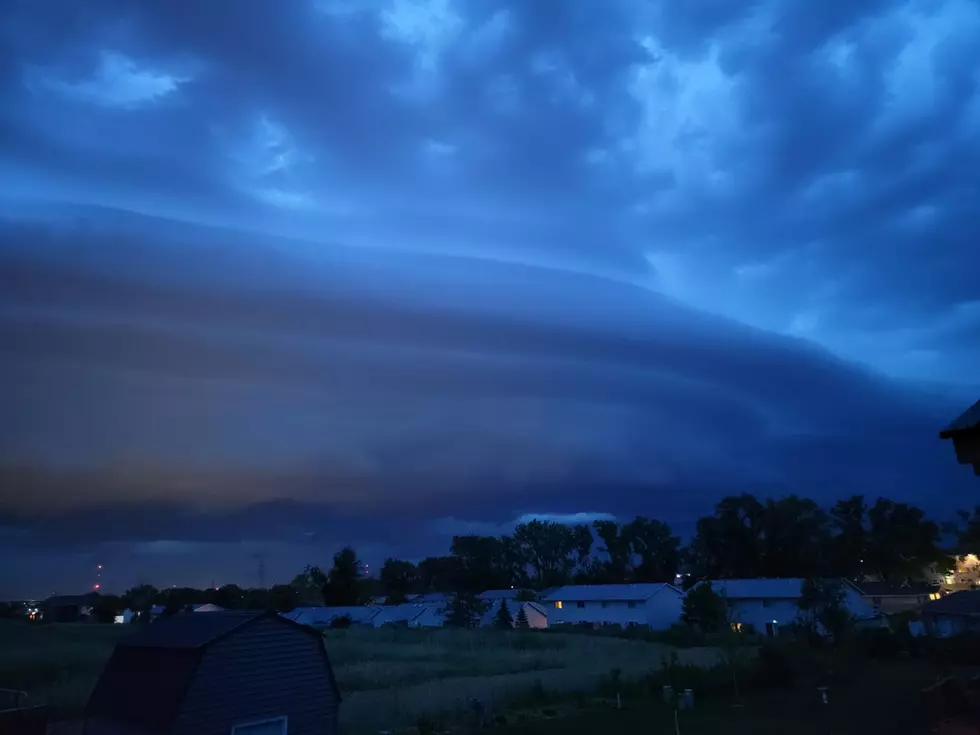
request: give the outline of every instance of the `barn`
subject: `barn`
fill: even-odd
[[[270,612],[227,611],[180,614],[141,627],[139,631],[119,641],[105,667],[85,708],[84,735],[316,735],[337,735],[340,695],[320,633]]]

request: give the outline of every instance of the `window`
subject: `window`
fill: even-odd
[[[287,717],[283,716],[254,722],[240,724],[232,727],[231,735],[287,735]]]
[[[768,599],[763,599],[762,602],[762,607],[764,608],[768,608],[772,606],[773,602],[772,600]]]
[[[607,601],[601,601],[601,607],[604,608],[610,607],[609,606],[610,603]]]
[[[628,601],[628,608],[632,609],[637,607],[637,602],[635,601]]]
[[[555,604],[555,608],[560,609],[562,609],[562,601],[555,601],[554,606]]]
[[[743,627],[741,623],[731,623],[731,627],[732,631],[737,633],[741,633]]]
[[[582,609],[586,608],[584,607],[586,606],[584,601],[581,601],[577,602],[577,608]]]
[[[940,593],[936,592],[932,592],[934,593],[930,593],[929,598],[931,600],[936,600],[940,598]]]

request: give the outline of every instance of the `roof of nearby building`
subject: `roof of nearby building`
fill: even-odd
[[[730,599],[795,599],[800,597],[804,580],[800,578],[753,578],[749,579],[734,579],[708,580],[714,591],[725,596]]]
[[[226,608],[210,603],[200,604],[192,605],[191,607],[194,612],[215,612],[224,611]]]
[[[947,439],[958,433],[980,428],[980,399],[969,408],[946,427],[940,434],[940,438]]]
[[[980,615],[980,590],[965,590],[941,597],[937,600],[926,603],[921,609],[922,613],[949,615]]]
[[[940,585],[921,582],[893,583],[885,582],[852,582],[853,586],[864,595],[870,597],[885,597],[926,596],[939,591]]]
[[[636,584],[575,585],[567,585],[556,589],[541,599],[548,602],[563,601],[575,602],[580,601],[643,601],[648,599],[664,588],[679,592],[676,588],[664,583],[638,583]]]
[[[117,643],[117,647],[188,648],[200,648],[240,627],[268,614],[260,611],[220,611],[222,612],[179,613],[167,618],[163,618],[138,628],[136,632],[123,638]]]

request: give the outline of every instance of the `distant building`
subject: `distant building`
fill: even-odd
[[[956,557],[953,571],[943,579],[943,586],[948,591],[958,591],[974,589],[980,586],[980,558],[975,554],[967,554]]]
[[[569,585],[557,588],[541,599],[542,606],[548,611],[549,627],[562,624],[586,624],[645,625],[655,630],[665,629],[679,621],[682,610],[684,593],[669,584],[609,584],[605,585]]]
[[[953,593],[927,603],[921,609],[922,623],[925,633],[939,637],[947,637],[969,632],[980,632],[980,590],[967,590]]]
[[[338,712],[341,698],[320,633],[272,613],[231,611],[176,615],[139,628],[136,633],[121,640],[107,663],[86,706],[83,731],[85,735],[334,735],[338,734]]]
[[[41,617],[44,621],[58,623],[80,622],[89,618],[98,599],[98,595],[92,593],[81,595],[58,595],[50,597],[41,604]]]
[[[972,464],[975,474],[980,475],[980,401],[978,401],[944,429],[939,435],[941,439],[948,439],[952,440],[957,459],[960,464]]]
[[[318,628],[328,628],[336,621],[342,618],[348,618],[353,626],[372,626],[372,619],[378,615],[382,608],[378,606],[319,606],[296,608],[287,613],[283,613],[283,617],[298,623]]]
[[[886,615],[917,609],[931,600],[938,600],[941,594],[939,585],[913,582],[896,583],[880,582],[854,582],[853,586],[857,588],[867,602],[877,611]]]
[[[510,601],[515,599],[523,594],[527,594],[527,591],[517,588],[508,588],[504,589],[487,590],[477,596],[479,600],[486,602],[493,602],[502,600],[506,600]]]
[[[771,636],[777,635],[779,628],[797,622],[800,616],[799,602],[801,598],[805,580],[800,578],[753,578],[743,579],[710,580],[712,589],[724,597],[728,606],[730,623],[740,629],[750,626],[759,633]],[[875,619],[877,614],[871,603],[866,601],[860,591],[847,580],[832,580],[839,582],[844,595],[843,603],[846,610],[858,620],[867,621]]]

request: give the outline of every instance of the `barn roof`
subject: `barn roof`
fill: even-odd
[[[558,588],[542,599],[547,602],[558,601],[645,601],[665,587],[676,589],[664,583],[638,583],[633,584],[575,585],[568,585]]]
[[[141,627],[138,631],[120,640],[117,645],[123,647],[180,648],[198,648],[206,645],[251,621],[268,614],[260,611],[220,611],[218,612],[186,612],[176,614],[169,618],[162,619]]]
[[[961,415],[948,425],[940,434],[940,438],[945,439],[949,439],[958,433],[968,431],[972,429],[980,428],[980,399]]]
[[[286,619],[273,612],[237,611],[185,612],[142,626],[141,630],[118,641],[86,706],[85,715],[87,719],[104,719],[127,725],[148,733],[170,732],[181,707],[186,692],[208,645],[244,627],[254,621],[267,618],[317,638],[338,703],[340,693],[321,635],[311,628]]]

